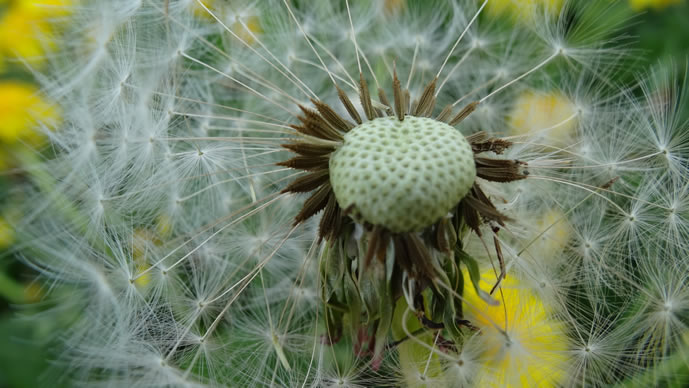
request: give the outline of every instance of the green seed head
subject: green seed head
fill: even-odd
[[[408,116],[401,122],[395,117],[378,118],[356,126],[344,136],[344,143],[330,158],[330,181],[339,205],[344,209],[350,208],[350,215],[359,222],[366,222],[384,227],[394,233],[419,231],[431,225],[447,214],[467,193],[474,183],[476,172],[471,146],[460,132],[446,124],[430,118]]]

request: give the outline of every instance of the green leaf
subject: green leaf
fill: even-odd
[[[395,302],[390,291],[390,284],[388,280],[383,266],[375,266],[378,273],[376,277],[377,282],[376,286],[376,290],[378,294],[379,306],[379,312],[380,316],[375,336],[376,340],[374,352],[374,360],[380,359],[384,347],[387,341],[388,334],[390,331],[393,317]]]
[[[495,306],[499,306],[499,302],[486,292],[480,289],[480,273],[479,266],[476,260],[461,249],[457,249],[456,252],[459,261],[465,264],[467,268],[471,282],[478,296],[485,302],[491,305]]]

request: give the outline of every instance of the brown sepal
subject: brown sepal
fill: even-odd
[[[288,192],[299,193],[308,192],[314,190],[329,180],[329,172],[326,168],[300,177],[296,179],[291,183],[284,189],[281,191],[284,193]]]
[[[362,120],[358,112],[349,98],[343,90],[337,86],[336,87],[337,92],[340,100],[343,105],[350,116],[357,124],[361,124]]]
[[[417,275],[416,270],[413,265],[405,242],[405,235],[394,235],[393,238],[393,244],[395,252],[395,263],[401,267],[405,271],[415,278]]]
[[[497,222],[500,225],[505,226],[504,222],[511,221],[511,219],[498,211],[490,200],[480,187],[475,183],[469,193],[464,199],[467,200],[467,204],[476,210],[483,219]]]
[[[413,112],[416,112],[418,107],[419,101],[418,99],[414,99],[411,104],[409,112],[412,112],[412,114],[416,116]]]
[[[316,133],[313,133],[311,129],[303,125],[299,125],[291,124],[288,126],[298,132],[309,136],[318,137]],[[304,116],[299,116],[297,117],[302,123],[307,120]]]
[[[318,100],[312,99],[312,102],[322,117],[335,128],[345,133],[352,129],[355,125],[340,116],[328,105]]]
[[[453,247],[451,246],[451,242],[448,238],[451,232],[448,219],[442,219],[436,223],[435,237],[434,241],[436,249],[444,253],[449,253]]]
[[[373,258],[376,257],[378,261],[384,263],[390,237],[388,232],[382,226],[375,225],[369,234],[367,251],[364,258],[364,268],[368,268]]]
[[[313,194],[306,200],[301,211],[296,215],[294,225],[297,225],[306,220],[317,213],[321,210],[326,207],[331,191],[332,193],[331,187],[329,182],[326,182]]]
[[[329,155],[325,155],[323,156],[297,156],[292,158],[285,161],[280,162],[276,163],[278,166],[282,166],[291,168],[304,170],[311,171],[323,169],[327,169],[329,165]]]
[[[380,87],[378,90],[378,96],[381,103],[387,107],[386,112],[387,115],[389,116],[393,115],[393,109],[386,95],[384,90]]]
[[[503,139],[490,136],[484,131],[481,131],[466,137],[466,139],[470,144],[474,153],[478,153],[487,152],[491,151],[497,154],[501,154],[514,143]]]
[[[428,250],[422,240],[414,233],[407,233],[403,239],[405,246],[411,262],[416,269],[416,272],[421,276],[423,280],[429,280],[435,278],[436,274],[431,263],[432,259]]]
[[[397,76],[396,69],[393,76],[393,87],[394,105],[394,109],[396,114],[399,121],[403,121],[406,113],[404,102],[405,99],[403,93],[401,86],[400,81]]]
[[[453,108],[451,104],[447,104],[443,109],[436,118],[436,120],[447,123],[450,116],[452,114]]]
[[[329,241],[338,236],[341,226],[342,219],[341,216],[341,209],[338,204],[335,196],[333,192],[330,192],[327,204],[319,224],[319,240],[325,239]]]
[[[524,179],[528,176],[521,171],[524,163],[516,160],[498,159],[475,157],[476,170],[477,176],[490,181],[499,182],[509,182]]]
[[[434,95],[436,86],[437,78],[434,78],[425,88],[420,98],[415,110],[413,110],[415,116],[423,116],[428,117],[432,112],[435,106],[435,97]]]
[[[454,118],[449,121],[449,125],[453,126],[458,124],[464,120],[467,117],[476,109],[479,104],[478,100],[470,103],[461,110]]]
[[[289,143],[283,144],[281,146],[293,152],[303,156],[324,156],[329,154],[335,150],[335,148],[330,146],[323,145],[310,143],[306,142],[297,142],[293,143]]]
[[[467,195],[460,203],[457,209],[457,214],[464,223],[465,224],[480,237],[482,236],[480,229],[480,219],[478,213],[476,209],[469,204],[473,201],[469,199],[469,195]]]
[[[300,109],[303,111],[305,116],[301,116],[297,117],[302,121],[302,126],[319,138],[329,140],[339,141],[343,139],[342,134],[323,118],[318,112],[299,105]]]
[[[373,107],[370,94],[366,80],[364,78],[362,73],[360,73],[360,82],[359,86],[360,96],[360,100],[366,116],[368,120],[372,120],[376,118],[377,114]]]

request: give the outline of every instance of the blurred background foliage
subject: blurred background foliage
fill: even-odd
[[[54,103],[43,99],[31,76],[59,47],[52,34],[68,19],[70,7],[78,0],[0,0],[0,387],[62,386],[58,371],[47,368],[60,352],[53,341],[79,312],[59,308],[57,316],[45,295],[52,293],[70,293],[65,289],[52,289],[50,284],[39,284],[34,280],[35,272],[23,262],[20,253],[32,244],[15,231],[22,217],[16,210],[23,199],[13,192],[13,186],[30,178],[31,163],[41,157],[40,151],[46,143],[43,133],[35,130],[36,126],[58,130],[60,122],[60,111]],[[627,72],[619,72],[617,82],[630,82],[634,76],[642,77],[650,66],[678,70],[680,80],[685,77],[689,54],[689,3],[685,0],[630,0],[626,1],[590,0],[592,6],[587,14],[573,16],[585,19],[610,33],[630,38],[628,48],[631,53]],[[522,7],[544,2],[556,6],[563,0],[522,0],[518,1],[494,0],[482,17],[499,19],[508,29],[512,23],[523,23],[523,8],[513,6],[516,1]],[[672,364],[670,359],[665,373],[672,375],[684,370],[683,376],[688,374],[686,362]],[[403,7],[406,0],[384,0],[391,7]],[[597,7],[606,8],[606,20],[598,19]],[[681,386],[689,382],[668,381],[668,385]]]

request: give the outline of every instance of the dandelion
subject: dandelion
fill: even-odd
[[[46,54],[56,49],[52,30],[59,28],[60,21],[64,20],[73,4],[70,0],[5,0],[0,3],[5,7],[0,18],[0,52],[3,56],[2,61],[3,67],[5,59],[9,59],[25,61],[35,65],[43,61]]]
[[[51,146],[36,150],[43,158],[26,167],[25,195],[32,199],[19,226],[28,247],[24,257],[39,271],[47,290],[69,287],[75,292],[54,311],[79,311],[78,320],[58,338],[67,345],[57,359],[67,365],[66,379],[86,384],[150,386],[339,386],[406,385],[414,386],[599,384],[605,366],[616,371],[604,381],[626,381],[678,351],[685,310],[681,302],[665,322],[652,313],[661,295],[684,301],[678,277],[669,288],[658,290],[648,263],[681,263],[685,253],[686,214],[680,191],[687,173],[685,124],[676,118],[682,91],[643,82],[644,98],[634,98],[629,87],[615,86],[609,72],[622,70],[614,39],[595,32],[587,36],[576,22],[587,8],[572,2],[552,13],[539,6],[529,9],[531,23],[505,28],[483,15],[489,2],[241,2],[116,0],[87,2],[70,10],[71,28],[60,32],[60,52],[46,58],[46,69],[33,71],[45,94],[59,103],[64,122],[57,131],[45,131]],[[611,345],[591,362],[579,350],[588,341]],[[641,293],[649,297],[639,305],[630,298]],[[480,279],[489,267],[493,275],[488,283]],[[641,327],[654,329],[644,337]]]
[[[469,339],[466,346],[477,346],[485,363],[476,383],[483,386],[504,386],[513,387],[542,386],[556,386],[562,382],[568,360],[567,354],[569,347],[564,325],[552,317],[552,308],[546,305],[527,288],[521,287],[518,281],[511,277],[501,286],[500,295],[502,306],[484,306],[474,289],[468,289],[464,296],[468,309],[467,317],[481,329],[481,334]],[[483,273],[481,287],[491,286],[496,279],[493,273]],[[471,311],[472,306],[482,306],[480,312]],[[495,328],[494,323],[502,324]]]
[[[59,119],[59,114],[56,106],[43,98],[34,86],[16,81],[5,81],[0,84],[0,113],[4,119],[0,127],[0,139],[6,144],[12,144],[23,140],[36,143],[40,136],[36,127],[40,124],[49,127],[55,127]]]
[[[534,137],[539,136],[546,138],[552,143],[565,145],[571,142],[571,136],[576,127],[576,119],[578,115],[578,108],[564,96],[558,95],[540,95],[533,92],[526,92],[518,97],[513,107],[513,112],[510,118],[510,127],[515,135],[523,135],[528,134]],[[528,133],[536,129],[541,129],[541,133]]]

